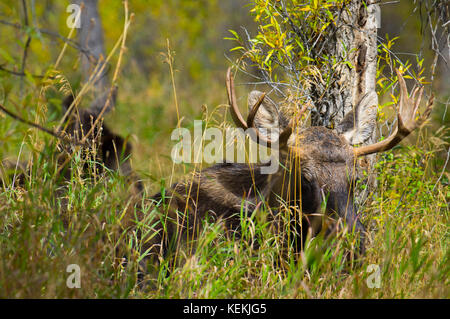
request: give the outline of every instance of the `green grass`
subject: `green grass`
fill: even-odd
[[[11,180],[6,179],[4,187],[0,187],[0,297],[27,298],[235,298],[449,298],[449,175],[443,168],[446,156],[441,153],[448,147],[448,129],[421,131],[414,146],[401,146],[379,156],[376,168],[378,184],[360,209],[368,233],[367,252],[359,263],[349,263],[345,257],[348,252],[354,251],[355,237],[345,232],[333,239],[310,238],[304,251],[298,256],[283,248],[282,239],[271,231],[264,208],[254,216],[242,220],[242,234],[238,238],[226,234],[223,223],[206,223],[197,241],[187,243],[174,253],[177,259],[167,258],[155,262],[144,279],[145,285],[138,285],[137,275],[139,263],[144,257],[137,252],[143,243],[139,241],[138,231],[148,232],[156,216],[165,212],[147,199],[194,169],[189,165],[174,165],[170,158],[170,135],[177,122],[173,100],[169,101],[171,82],[154,83],[145,91],[121,90],[116,110],[105,120],[115,132],[129,139],[134,148],[132,165],[144,182],[145,192],[142,207],[146,217],[134,230],[128,227],[134,216],[127,181],[115,172],[108,171],[104,174],[95,174],[86,154],[78,153],[70,161],[71,173],[69,180],[58,174],[57,156],[54,139],[0,114],[0,158],[28,162],[31,173],[22,187],[11,187]],[[218,77],[209,84],[209,91],[197,86],[198,95],[188,87],[178,87],[178,94],[183,127],[192,127],[193,120],[201,118],[201,101],[208,101],[218,107],[209,106],[206,121],[211,125],[223,127],[226,119],[222,102],[225,98],[222,78]],[[32,85],[17,112],[26,118],[53,128],[61,117],[60,93],[50,89],[43,95]],[[69,264],[79,264],[81,271],[81,289],[69,289],[65,283],[70,274],[66,270]],[[374,271],[368,271],[369,265],[378,265],[380,272],[380,288],[368,288]],[[124,81],[123,87],[134,87],[132,82]],[[413,138],[402,145],[414,144]]]
[[[140,257],[136,250],[140,244],[135,230],[127,230],[126,222],[129,206],[126,181],[114,172],[94,176],[77,169],[85,164],[82,156],[75,156],[71,163],[72,171],[70,180],[62,180],[56,173],[54,148],[45,145],[43,154],[32,160],[32,174],[23,187],[3,187],[0,192],[0,297],[51,298],[73,297],[94,298],[235,298],[446,298],[450,297],[449,279],[448,174],[438,181],[441,171],[435,168],[436,146],[429,142],[425,147],[402,147],[380,156],[376,169],[378,176],[378,185],[361,211],[369,236],[366,254],[359,263],[349,264],[344,255],[355,244],[351,234],[343,233],[333,239],[314,238],[309,240],[304,251],[298,256],[280,248],[280,238],[274,235],[262,209],[258,214],[241,220],[242,232],[240,237],[226,235],[223,223],[206,223],[197,241],[188,243],[176,251],[176,263],[170,258],[160,260],[145,277],[143,289],[137,286],[137,271]],[[65,271],[69,264],[78,264],[81,269],[81,289],[68,289],[65,283],[70,274]],[[366,271],[371,263],[379,266],[381,277],[381,288],[369,288],[367,282],[372,272]],[[165,212],[146,200],[143,204],[147,217]],[[146,181],[150,193],[161,186],[159,181]],[[142,230],[147,229],[153,218],[148,218],[137,226]],[[122,263],[124,256],[129,262]]]

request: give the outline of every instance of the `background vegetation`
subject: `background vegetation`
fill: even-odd
[[[164,259],[146,278],[146,286],[140,289],[137,284],[137,265],[141,258],[132,247],[136,245],[136,233],[123,230],[123,217],[129,206],[126,181],[114,172],[95,177],[95,183],[80,172],[86,160],[80,153],[71,160],[72,177],[62,185],[56,170],[55,139],[0,113],[0,159],[27,161],[32,173],[23,187],[10,187],[12,181],[5,181],[0,191],[0,297],[148,297],[152,298],[175,297],[219,298],[226,297],[312,298],[374,298],[449,297],[449,212],[448,131],[449,67],[439,60],[433,86],[437,99],[431,123],[392,151],[380,156],[377,165],[378,185],[361,208],[364,223],[369,231],[368,251],[362,265],[347,265],[343,253],[353,242],[350,234],[341,234],[333,243],[320,238],[312,239],[299,259],[280,256],[278,242],[260,215],[242,221],[243,236],[239,239],[224,237],[222,224],[206,224],[192,255],[179,251],[179,264],[174,266]],[[176,104],[180,110],[181,126],[191,128],[195,119],[207,119],[208,125],[218,126],[230,123],[225,111],[226,96],[224,83],[225,71],[230,64],[241,59],[247,48],[232,51],[240,42],[223,39],[258,35],[258,26],[269,23],[258,16],[266,1],[220,1],[130,0],[130,11],[134,12],[119,80],[119,93],[116,109],[105,119],[115,132],[129,138],[135,150],[132,159],[133,167],[144,181],[147,197],[163,189],[193,169],[188,165],[173,165],[170,156],[171,146],[170,135],[177,122]],[[55,128],[62,116],[61,101],[67,90],[79,91],[82,85],[79,70],[79,51],[68,47],[56,69],[55,64],[65,42],[38,32],[36,28],[52,30],[66,37],[70,31],[66,25],[66,1],[29,1],[30,26],[23,30],[0,23],[0,78],[0,102],[25,118],[49,128]],[[417,72],[424,66],[423,83],[430,79],[434,54],[429,49],[430,38],[422,14],[428,2],[403,1],[382,6],[382,28],[379,33],[386,50],[380,45],[379,92],[382,97],[379,113],[380,125],[392,119],[393,79],[383,68],[397,58]],[[124,13],[121,1],[99,1],[107,51],[110,52],[123,30]],[[0,3],[0,20],[23,24],[24,17],[20,1],[5,0]],[[82,289],[68,289],[66,266],[74,263],[80,265],[82,273]],[[381,288],[368,289],[367,280],[371,273],[366,270],[369,264],[380,265]],[[251,78],[242,74],[237,94],[242,97],[253,88],[267,88],[250,84]],[[22,70],[23,52],[29,36],[30,42],[23,76],[16,76]],[[263,49],[253,62],[264,65],[269,51]],[[116,253],[119,245],[126,247],[127,264],[120,263],[124,255]],[[157,212],[147,201],[144,206],[149,216]],[[329,2],[311,0],[304,3],[319,6]],[[259,250],[252,247],[250,237],[259,241]],[[118,54],[113,54],[110,65],[116,66]],[[52,77],[40,78],[49,72]],[[172,82],[171,67],[175,72]]]

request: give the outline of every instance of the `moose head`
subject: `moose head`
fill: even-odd
[[[246,121],[238,109],[232,74],[229,68],[226,83],[229,103],[233,120],[237,126],[246,130],[251,129],[255,131],[255,140],[265,146],[278,143],[280,169],[274,174],[261,174],[263,164],[253,165],[234,163],[217,164],[194,174],[193,178],[188,182],[181,182],[173,185],[164,196],[157,194],[153,199],[158,201],[163,200],[168,206],[168,218],[174,223],[165,223],[168,232],[164,234],[160,228],[152,242],[153,248],[164,252],[173,237],[181,238],[179,232],[189,231],[195,234],[203,218],[210,213],[225,220],[227,226],[232,229],[238,229],[241,209],[244,200],[247,214],[258,208],[260,200],[267,203],[273,216],[274,224],[278,225],[280,207],[288,207],[301,214],[293,214],[294,228],[299,236],[296,236],[294,245],[300,249],[308,231],[315,234],[324,226],[321,210],[325,205],[325,216],[341,218],[350,231],[354,231],[359,238],[359,252],[364,253],[365,231],[358,214],[353,195],[356,176],[357,159],[366,155],[389,150],[422,124],[429,116],[433,103],[432,96],[423,114],[418,116],[418,109],[424,88],[417,88],[409,97],[405,81],[401,74],[397,71],[400,89],[400,97],[396,127],[389,137],[375,144],[356,147],[351,146],[357,138],[356,134],[367,131],[364,114],[367,101],[372,99],[364,97],[336,128],[314,127],[305,128],[297,126],[298,116],[288,120],[279,110],[276,104],[267,98],[263,92],[254,91],[249,94],[248,102],[250,109]],[[176,232],[178,236],[172,236]]]

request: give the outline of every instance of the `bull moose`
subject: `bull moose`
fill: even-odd
[[[141,234],[141,247],[151,255],[167,254],[171,243],[179,243],[184,234],[194,239],[206,217],[211,216],[224,220],[228,230],[239,230],[241,214],[244,205],[246,214],[251,214],[264,202],[269,209],[275,230],[282,230],[281,210],[287,207],[292,214],[291,223],[295,236],[288,236],[297,251],[301,249],[308,233],[315,237],[325,225],[321,211],[325,203],[325,215],[333,219],[339,218],[344,221],[349,231],[355,232],[359,238],[359,253],[363,255],[365,248],[365,229],[360,220],[354,200],[354,187],[357,176],[357,158],[391,149],[428,119],[433,105],[433,96],[431,96],[423,113],[418,116],[418,110],[424,88],[418,88],[409,96],[404,78],[397,69],[400,92],[396,127],[390,136],[375,144],[356,147],[351,146],[361,132],[367,132],[367,122],[364,111],[370,98],[366,95],[333,130],[323,127],[298,127],[298,116],[290,119],[280,112],[278,106],[261,92],[253,91],[248,95],[249,115],[245,121],[238,108],[231,69],[228,69],[226,83],[228,99],[233,120],[237,127],[254,130],[255,141],[267,147],[277,142],[279,150],[279,168],[274,174],[264,174],[261,169],[267,164],[250,165],[237,163],[220,163],[194,173],[190,181],[176,183],[164,193],[155,194],[151,200],[166,208],[167,213],[159,216],[159,221],[150,222],[152,231],[145,230],[145,235]],[[93,136],[99,137],[99,152],[95,161],[108,169],[117,170],[128,177],[133,184],[133,202],[138,203],[143,193],[143,184],[132,171],[129,161],[131,146],[122,138],[114,133],[105,125],[101,124],[94,132]],[[77,140],[86,135],[99,115],[90,108],[70,115],[66,132]],[[64,110],[69,110],[74,98],[70,95],[63,103]],[[142,208],[136,203],[137,219],[145,218]],[[327,229],[336,231],[337,223]]]
[[[246,121],[239,111],[230,68],[228,69],[226,83],[228,98],[232,117],[236,126],[245,129],[253,128],[256,133],[256,141],[264,145],[270,145],[276,142],[279,146],[279,162],[280,168],[275,174],[262,174],[261,169],[265,164],[250,165],[235,163],[226,163],[216,164],[199,172],[195,172],[190,181],[177,183],[163,193],[156,194],[152,199],[167,208],[167,214],[162,214],[160,223],[154,223],[152,237],[145,246],[148,252],[157,254],[166,253],[171,243],[178,242],[185,235],[189,238],[193,238],[201,226],[204,218],[211,215],[224,220],[228,229],[235,230],[239,228],[242,208],[245,204],[246,214],[250,214],[259,207],[259,202],[265,202],[272,213],[273,224],[280,228],[280,207],[287,207],[300,214],[293,214],[293,224],[296,236],[291,236],[295,248],[300,249],[308,231],[315,236],[323,226],[320,210],[326,200],[325,215],[331,217],[337,217],[344,221],[349,231],[354,231],[359,241],[359,253],[363,254],[365,250],[365,229],[360,219],[354,199],[354,188],[358,158],[371,154],[388,150],[392,148],[422,124],[428,117],[432,109],[433,97],[430,98],[423,114],[418,116],[418,109],[424,88],[416,88],[410,97],[404,79],[397,69],[400,91],[400,98],[397,110],[398,116],[395,129],[390,136],[379,142],[354,148],[350,143],[357,137],[354,135],[367,129],[364,110],[369,99],[365,96],[334,130],[323,127],[299,127],[297,118],[288,119],[279,110],[276,104],[265,97],[264,93],[255,90],[249,94],[248,101],[250,111]],[[278,133],[270,137],[265,134],[269,129]]]

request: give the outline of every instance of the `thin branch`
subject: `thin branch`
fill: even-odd
[[[23,123],[33,127],[50,135],[66,142],[72,143],[78,145],[84,145],[86,141],[78,141],[63,135],[60,133],[55,132],[40,125],[36,123],[26,120],[10,111],[5,107],[1,104],[0,105],[0,110],[11,117]]]
[[[21,72],[15,71],[5,68],[1,65],[0,66],[0,71],[6,72],[16,76],[20,76],[22,77],[28,75],[24,72]],[[49,76],[33,74],[29,74],[31,77],[36,78],[41,78],[55,79],[55,77],[53,76]]]
[[[50,30],[39,28],[33,27],[34,30],[39,31],[39,32],[48,36],[56,38],[66,43],[72,47],[73,48],[79,51],[85,55],[90,59],[96,63],[98,61],[97,60],[93,54],[91,53],[89,49],[84,47],[77,42],[73,40],[67,38],[63,36],[56,32]],[[23,30],[24,28],[25,27],[20,24],[19,24],[0,19],[0,24],[6,25],[18,29]]]

